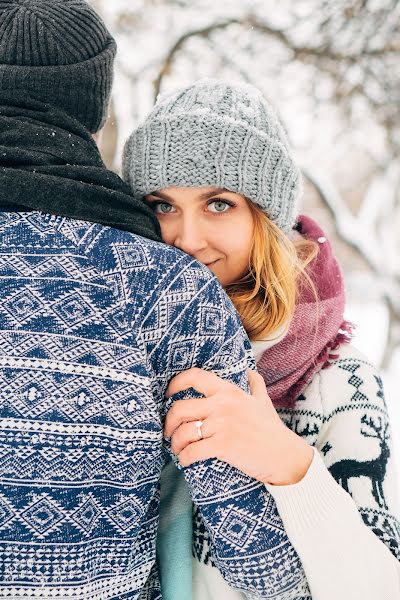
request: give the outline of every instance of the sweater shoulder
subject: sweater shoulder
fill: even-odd
[[[90,258],[95,262],[100,270],[107,272],[113,269],[120,271],[140,271],[143,278],[154,272],[165,270],[177,262],[190,262],[190,257],[176,248],[163,243],[154,241],[133,233],[106,226],[80,221],[82,222],[64,219],[61,230],[65,237],[75,241],[78,247]]]
[[[238,334],[242,342],[245,338],[237,312],[215,276],[207,267],[187,254],[167,244],[156,242],[131,233],[100,226],[96,226],[90,235],[92,239],[85,238],[86,253],[98,266],[102,280],[106,279],[113,287],[118,298],[127,315],[132,327],[141,331],[149,344],[148,351],[153,353],[166,334],[168,351],[173,344],[177,352],[193,353],[189,348],[197,339],[196,346],[201,347],[200,338],[204,341],[219,339],[221,343],[231,335]],[[218,350],[216,346],[212,354]]]
[[[138,307],[143,302],[151,306],[165,296],[166,289],[175,290],[176,294],[181,294],[182,300],[189,302],[193,300],[198,287],[205,283],[209,283],[216,278],[205,266],[180,250],[161,242],[157,242],[133,233],[97,224],[72,222],[64,219],[63,234],[75,238],[76,243],[94,267],[101,278],[106,279],[126,306],[134,304]],[[190,277],[185,281],[186,271],[190,271]],[[190,288],[189,278],[192,284]]]

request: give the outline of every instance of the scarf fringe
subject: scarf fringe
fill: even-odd
[[[352,322],[344,321],[341,325],[337,334],[334,339],[329,342],[328,343],[318,357],[317,356],[316,363],[318,364],[322,363],[322,369],[329,368],[332,364],[332,362],[338,358],[339,354],[331,352],[338,349],[341,345],[350,343],[354,335],[355,326]]]

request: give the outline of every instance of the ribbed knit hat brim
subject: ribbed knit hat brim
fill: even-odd
[[[4,90],[18,90],[35,98],[63,109],[76,118],[92,132],[99,131],[106,118],[113,77],[113,65],[116,52],[116,44],[103,22],[90,6],[83,0],[0,0],[0,87]]]

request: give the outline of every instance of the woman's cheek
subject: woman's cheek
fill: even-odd
[[[174,245],[174,236],[172,228],[167,224],[163,218],[158,218],[158,220],[160,224],[161,230],[161,234],[163,241],[170,245]]]

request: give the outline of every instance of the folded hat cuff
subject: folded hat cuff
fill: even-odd
[[[297,202],[301,185],[301,176],[290,155],[287,147],[277,138],[269,136],[253,127],[245,125],[227,117],[221,119],[205,110],[203,114],[184,114],[151,119],[136,130],[126,144],[123,163],[123,174],[125,179],[138,194],[146,195],[156,190],[173,186],[184,187],[202,187],[211,186],[222,187],[245,196],[262,208],[275,223],[287,234],[292,228],[297,214]]]
[[[116,42],[110,37],[107,44],[102,52],[90,59],[78,63],[66,65],[46,66],[0,65],[0,87],[3,91],[10,90],[20,90],[34,98],[53,105],[64,110],[83,124],[90,132],[95,133],[102,127],[106,119],[113,78],[113,64],[116,52]]]

